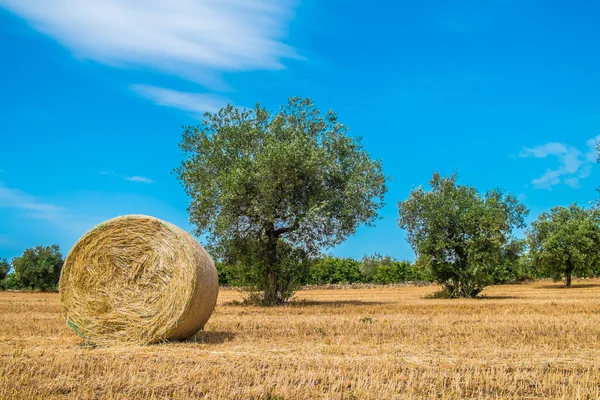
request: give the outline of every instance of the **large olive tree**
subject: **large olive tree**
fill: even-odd
[[[585,209],[574,204],[568,207],[555,207],[549,212],[544,212],[532,223],[528,232],[528,236],[531,256],[535,267],[543,271],[558,280],[564,276],[566,285],[570,288],[573,274],[581,276],[589,275],[600,264],[600,209]]]
[[[241,110],[229,105],[215,113],[207,113],[199,126],[184,127],[180,145],[185,157],[176,172],[191,201],[188,210],[197,235],[208,235],[209,247],[215,256],[227,263],[236,263],[242,270],[243,283],[255,294],[254,299],[263,304],[278,304],[288,300],[306,272],[308,258],[318,254],[322,249],[336,245],[355,232],[360,224],[374,224],[386,190],[385,179],[380,161],[372,159],[362,146],[360,140],[347,135],[348,128],[339,122],[335,113],[321,114],[310,99],[291,98],[278,112],[270,112],[258,104],[252,109]]]
[[[496,190],[481,194],[473,187],[456,184],[457,176],[443,177],[435,173],[430,183],[431,191],[426,191],[421,187],[414,189],[406,200],[398,203],[400,227],[407,230],[407,238],[418,258],[420,264],[430,268],[433,278],[442,285],[451,297],[474,297],[482,291],[484,287],[493,283],[501,265],[507,261],[519,247],[512,233],[513,228],[521,228],[525,226],[524,219],[528,211],[515,197]]]

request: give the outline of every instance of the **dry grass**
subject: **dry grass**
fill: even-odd
[[[426,299],[437,287],[410,287],[303,291],[298,294],[299,302],[289,307],[263,308],[238,304],[239,294],[234,291],[222,291],[214,314],[195,343],[175,343],[143,347],[89,348],[64,325],[57,294],[0,293],[0,398],[171,398],[297,399],[320,398],[343,399],[432,398],[535,398],[600,399],[600,280],[575,282],[575,288],[568,290],[550,282],[488,288],[483,299],[467,300]]]

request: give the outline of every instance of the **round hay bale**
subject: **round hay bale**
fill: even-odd
[[[152,217],[139,215],[128,215],[109,220],[98,225],[82,236],[66,257],[59,284],[61,303],[69,326],[79,335],[96,344],[105,345],[120,343],[150,344],[163,341],[188,338],[203,328],[214,309],[218,293],[218,277],[212,258],[190,234],[171,224]]]

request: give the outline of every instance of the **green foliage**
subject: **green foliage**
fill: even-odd
[[[222,262],[216,262],[215,265],[218,274],[219,284],[221,286],[238,286],[240,279],[240,271],[238,267],[234,265],[228,265]]]
[[[513,282],[521,282],[527,280],[534,280],[537,276],[537,272],[533,267],[531,262],[529,253],[525,253],[526,240],[515,239],[510,242],[502,250],[501,258],[499,263],[493,272],[493,284],[499,284]]]
[[[587,276],[599,269],[600,259],[600,209],[585,209],[573,204],[568,207],[555,207],[549,212],[543,212],[528,230],[528,239],[533,263],[536,268],[544,272],[556,280],[565,277],[567,287],[571,286],[571,275]]]
[[[398,261],[388,256],[384,257],[377,254],[375,256],[367,257],[360,261],[349,258],[341,258],[330,256],[313,259],[301,268],[309,268],[298,276],[305,276],[296,283],[299,285],[346,284],[363,283],[390,284],[415,281],[432,281],[429,271],[407,261]],[[244,282],[253,281],[253,277],[244,276],[255,270],[251,268],[244,268],[239,265],[230,266],[223,263],[216,263],[217,270],[219,275],[219,284],[223,286],[244,286]],[[374,273],[367,277],[362,271],[367,263]]]
[[[311,264],[311,266],[307,283],[312,284],[326,284],[353,283],[362,282],[363,278],[360,269],[360,264],[358,261],[348,258],[325,257],[318,259]]]
[[[10,265],[6,259],[7,258],[0,258],[0,281],[4,280],[10,270]]]
[[[245,260],[233,264],[235,269],[239,272],[238,286],[245,290],[248,295],[247,300],[258,305],[269,306],[279,304],[292,298],[294,292],[306,281],[310,265],[310,260],[301,249],[294,248],[284,241],[280,241],[277,245],[273,254],[273,258],[268,254],[263,253],[263,249],[259,246],[253,246],[250,241],[248,248],[242,246],[234,248],[241,254],[229,253],[234,260]],[[276,260],[275,267],[265,272],[263,263],[269,260]]]
[[[19,281],[16,278],[14,273],[8,273],[3,280],[0,280],[0,290],[17,290],[21,288]]]
[[[361,223],[372,225],[383,202],[386,185],[380,161],[371,159],[358,139],[347,136],[348,128],[338,122],[334,111],[323,116],[310,99],[291,98],[277,113],[272,113],[257,104],[252,110],[240,110],[230,105],[213,114],[207,113],[201,125],[185,127],[180,145],[185,157],[176,173],[191,201],[188,210],[197,235],[208,235],[210,252],[227,264],[240,266],[242,283],[252,292],[260,292],[260,303],[277,304],[287,301],[307,271],[307,260],[319,254],[321,249],[337,245],[354,232]]]
[[[373,256],[366,256],[361,261],[361,271],[363,275],[364,282],[370,282],[378,284],[389,284],[414,281],[430,281],[431,278],[427,270],[419,268],[416,264],[412,264],[408,261],[400,261],[388,256],[382,256],[378,253]]]
[[[451,297],[475,297],[487,286],[494,282],[498,267],[503,263],[517,246],[512,235],[513,228],[525,228],[524,218],[529,212],[514,196],[506,194],[498,190],[492,190],[482,195],[473,188],[456,184],[457,176],[443,177],[435,173],[430,183],[431,191],[427,192],[421,187],[413,190],[407,200],[398,203],[400,227],[407,230],[408,235],[407,239],[416,253],[420,263],[430,267],[433,278],[444,287]]]
[[[12,263],[15,273],[15,278],[18,283],[20,288],[25,289],[52,290],[57,288],[63,263],[63,259],[57,244],[50,246],[37,246],[33,248],[26,249],[22,256],[13,259]]]
[[[361,260],[360,265],[360,271],[363,278],[363,282],[371,282],[373,278],[377,271],[384,262],[391,262],[391,258],[388,256],[384,257],[377,253],[372,256],[366,256]]]
[[[407,261],[398,261],[396,260],[391,263],[383,263],[377,270],[371,280],[373,283],[382,284],[390,284],[403,282],[422,281],[426,281],[430,280],[423,271],[415,267],[415,265]]]

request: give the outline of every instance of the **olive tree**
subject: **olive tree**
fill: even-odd
[[[413,190],[407,199],[398,203],[399,215],[399,226],[407,231],[407,239],[417,256],[420,265],[430,268],[432,277],[444,287],[450,297],[475,297],[487,286],[493,283],[497,273],[497,268],[505,262],[507,255],[513,256],[514,251],[519,248],[515,244],[516,238],[512,235],[513,228],[521,228],[525,226],[524,219],[529,211],[513,196],[494,189],[482,195],[473,187],[456,184],[457,174],[444,178],[435,172],[430,183],[431,190],[427,191],[420,187]]]
[[[28,289],[52,290],[57,288],[63,263],[63,259],[58,245],[52,245],[50,246],[37,246],[34,248],[29,248],[25,250],[22,256],[13,258],[12,263],[15,274],[15,278],[21,288]]]
[[[355,231],[360,224],[374,225],[386,191],[385,179],[380,161],[372,159],[358,139],[347,135],[348,128],[341,124],[333,110],[323,116],[310,99],[291,98],[278,112],[271,112],[257,104],[253,109],[239,109],[229,105],[214,113],[206,113],[201,125],[184,127],[180,145],[185,158],[175,171],[191,201],[188,210],[196,235],[207,235],[209,249],[219,259],[229,264],[238,264],[242,270],[242,282],[255,295],[253,299],[267,305],[283,303],[289,299],[306,274],[309,258],[318,255],[322,249],[339,244]]]
[[[600,263],[600,210],[594,209],[585,209],[573,204],[568,207],[555,207],[549,212],[544,212],[532,223],[528,233],[528,239],[533,263],[535,267],[557,280],[565,277],[566,286],[570,288],[573,274],[581,276],[589,275]]]

